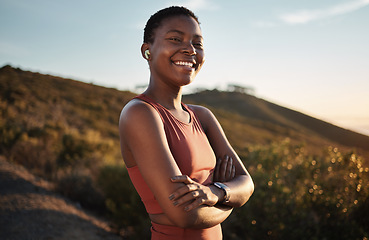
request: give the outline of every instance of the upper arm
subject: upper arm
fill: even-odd
[[[226,155],[232,158],[236,171],[236,176],[231,180],[226,182],[226,185],[231,189],[230,196],[230,202],[226,204],[235,207],[239,207],[245,204],[248,200],[252,194],[254,190],[254,185],[250,175],[243,164],[241,160],[228,141],[218,121],[211,111],[204,107],[196,106],[192,106],[192,108],[196,114],[199,119],[208,138],[210,144],[215,154],[218,158],[222,158]]]
[[[200,121],[214,152],[217,158],[221,158],[227,155],[231,157],[235,161],[236,171],[236,175],[246,175],[248,174],[246,169],[236,153],[230,144],[220,124],[214,115],[210,110],[206,108],[201,106],[191,105],[191,109],[196,113],[196,115]]]
[[[182,174],[175,161],[170,151],[167,141],[162,121],[158,113],[152,107],[145,103],[137,101],[135,101],[126,105],[121,114],[119,125],[119,129],[123,151],[129,151],[131,156],[137,165],[145,181],[151,190],[166,215],[172,222],[178,226],[185,226],[190,220],[191,215],[180,208],[174,206],[169,199],[169,195],[183,185],[182,183],[172,183],[170,179],[171,177]]]

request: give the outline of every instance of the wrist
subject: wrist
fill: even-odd
[[[229,202],[230,194],[230,188],[226,185],[222,183],[218,182],[215,182],[211,184],[214,186],[218,189],[218,193],[219,191],[221,192],[220,195],[216,195],[218,196],[218,203],[223,203],[221,204],[227,203]]]
[[[223,190],[217,187],[212,184],[210,185],[209,186],[212,192],[216,197],[214,205],[215,204],[222,202],[225,196],[225,194]]]

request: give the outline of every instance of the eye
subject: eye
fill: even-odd
[[[171,40],[169,41],[177,42],[181,42],[181,39],[177,37],[171,37],[167,39]]]
[[[202,50],[203,46],[203,43],[201,42],[194,42],[193,45],[194,46],[197,48],[201,48]]]

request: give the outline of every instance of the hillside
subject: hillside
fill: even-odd
[[[109,156],[103,156],[113,162],[120,161],[117,126],[120,110],[135,94],[130,92],[97,86],[68,79],[24,71],[5,65],[0,71],[0,88],[2,113],[4,117],[16,117],[15,122],[21,129],[30,128],[34,134],[43,134],[37,131],[40,127],[47,126],[51,128],[63,128],[68,132],[76,130],[93,136],[95,142],[106,140],[104,147],[111,150]],[[233,92],[222,92],[215,90],[205,91],[185,96],[183,102],[204,105],[210,107],[221,123],[231,142],[240,153],[245,152],[250,144],[266,144],[275,141],[280,141],[287,138],[298,144],[303,144],[310,150],[317,153],[321,151],[322,147],[335,146],[345,149],[355,149],[359,153],[367,157],[369,156],[369,137],[331,124],[290,109],[272,103],[248,94]],[[8,140],[7,145],[13,142]]]
[[[219,113],[221,111],[225,115],[231,113],[240,116],[244,122],[250,125],[254,128],[250,132],[260,136],[252,136],[252,139],[260,139],[261,134],[264,140],[275,141],[275,140],[287,137],[297,142],[302,142],[312,149],[319,148],[330,145],[336,146],[340,146],[344,148],[355,149],[367,156],[369,148],[369,136],[354,132],[290,109],[277,105],[254,96],[236,92],[221,92],[215,90],[211,91],[206,91],[185,96],[184,101],[207,106],[220,116],[220,121],[228,121],[228,118]],[[254,142],[250,139],[246,140],[251,143],[261,143],[258,141]],[[242,131],[244,135],[249,135],[248,131]],[[266,129],[269,133],[262,134]],[[255,128],[260,130],[255,132]]]
[[[1,226],[16,234],[19,227],[15,222],[21,222],[31,233],[52,237],[75,224],[78,230],[64,233],[68,240],[74,233],[86,236],[82,228],[91,229],[93,235],[114,237],[108,224],[91,218],[71,204],[68,199],[78,203],[83,209],[88,209],[109,219],[116,230],[125,239],[148,239],[150,222],[144,207],[130,180],[121,158],[118,129],[118,121],[121,108],[137,94],[68,79],[21,70],[7,65],[0,70],[0,192]],[[245,206],[235,209],[232,214],[223,224],[225,239],[233,240],[272,239],[369,239],[368,217],[369,213],[369,168],[367,160],[369,156],[369,137],[339,127],[244,93],[211,90],[184,96],[183,102],[201,104],[210,108],[220,121],[230,141],[247,167],[255,183],[255,192]],[[30,177],[29,173],[8,170],[19,164],[37,177]],[[34,205],[41,205],[40,209],[30,210]],[[47,181],[50,185],[38,180],[38,176]],[[38,227],[45,224],[45,233]],[[60,225],[46,224],[59,221]],[[20,189],[20,183],[24,183],[25,189]]]
[[[0,68],[0,105],[1,113],[0,131],[1,135],[0,142],[0,154],[4,154],[9,158],[21,159],[29,168],[33,168],[32,159],[36,157],[44,160],[42,167],[54,169],[54,162],[64,165],[69,165],[73,160],[77,164],[79,158],[86,158],[90,159],[90,164],[103,156],[104,161],[112,163],[121,162],[121,156],[119,148],[119,138],[117,128],[118,119],[122,106],[135,95],[129,92],[124,92],[114,89],[106,88],[59,77],[24,71],[8,66]],[[16,151],[17,149],[28,150],[29,152]],[[91,150],[98,150],[101,154],[95,153]],[[32,149],[39,149],[39,151],[32,151]],[[44,139],[40,141],[35,139]]]

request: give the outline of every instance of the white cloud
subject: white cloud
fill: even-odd
[[[192,11],[197,12],[195,11],[204,10],[215,10],[219,9],[219,6],[213,3],[209,0],[188,0],[184,1],[173,1],[167,4],[170,5],[175,5],[182,6],[186,7]]]
[[[336,5],[326,9],[306,10],[302,10],[298,12],[281,15],[279,18],[284,22],[290,24],[302,24],[321,19],[335,16],[344,14],[355,11],[368,5],[369,4],[369,0],[358,0]]]

